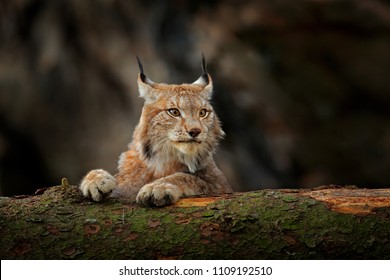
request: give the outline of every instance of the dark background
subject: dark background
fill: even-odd
[[[237,190],[290,187],[313,187],[325,184],[353,184],[363,187],[389,187],[390,179],[390,6],[387,1],[363,0],[321,0],[293,1],[289,0],[237,1],[128,1],[102,0],[80,1],[0,0],[0,195],[31,194],[35,189],[59,184],[62,177],[67,177],[71,184],[77,184],[89,169],[104,168],[115,174],[118,155],[126,149],[142,107],[142,101],[138,96],[136,82],[137,71],[136,54],[142,59],[146,73],[153,81],[171,83],[193,82],[201,73],[200,65],[201,53],[205,54],[215,87],[214,103],[227,135],[216,157],[219,165]]]

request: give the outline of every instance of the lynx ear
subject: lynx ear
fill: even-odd
[[[157,97],[157,96],[153,89],[154,82],[147,77],[144,73],[143,66],[138,56],[136,58],[138,63],[139,69],[138,80],[137,80],[139,92],[140,96],[145,99],[146,102],[149,103],[156,101]]]
[[[212,82],[211,76],[208,74],[207,70],[207,66],[203,53],[202,54],[202,61],[201,65],[202,71],[203,71],[201,76],[194,82],[192,83],[194,84],[203,86],[204,88],[201,93],[204,98],[208,100],[211,99],[213,87]]]

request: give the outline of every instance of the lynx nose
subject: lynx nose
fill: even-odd
[[[189,129],[188,133],[192,138],[196,138],[201,132],[202,131],[198,128],[194,128],[190,130]]]

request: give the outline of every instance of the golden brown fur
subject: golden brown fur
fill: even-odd
[[[233,192],[222,172],[217,167],[213,158],[213,154],[218,146],[218,142],[224,135],[218,118],[209,102],[212,94],[212,79],[203,66],[204,73],[198,80],[191,84],[171,85],[154,83],[143,74],[142,64],[138,78],[138,84],[140,95],[145,101],[140,120],[134,132],[133,140],[129,145],[129,150],[121,154],[118,165],[118,173],[113,177],[107,172],[100,169],[90,171],[83,179],[80,188],[84,195],[90,197],[95,201],[100,201],[112,191],[112,197],[126,197],[143,205],[154,206],[162,206],[174,203],[181,197],[196,195],[210,195]]]

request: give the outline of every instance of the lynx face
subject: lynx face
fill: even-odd
[[[158,172],[163,172],[165,167],[169,167],[173,162],[178,161],[188,166],[190,172],[195,172],[200,165],[206,154],[214,151],[220,138],[224,135],[219,122],[208,99],[211,94],[211,88],[197,84],[168,85],[162,84],[152,84],[148,89],[148,96],[154,96],[151,100],[146,99],[146,103],[142,115],[141,120],[142,124],[149,124],[145,128],[143,134],[149,136],[142,139],[148,139],[143,142],[142,151],[149,160],[151,168],[154,164]]]
[[[139,126],[140,129],[138,150],[148,162],[148,167],[156,170],[156,173],[169,173],[165,171],[178,163],[182,163],[188,167],[189,171],[193,173],[197,171],[207,156],[213,153],[217,146],[219,139],[223,137],[224,133],[221,128],[220,123],[212,107],[209,102],[212,94],[212,80],[208,73],[204,72],[202,76],[192,84],[170,85],[157,83],[153,82],[141,72],[138,77],[138,84],[140,96],[144,98],[145,102]]]
[[[209,136],[209,131],[213,124],[214,120],[214,114],[211,106],[206,101],[195,94],[188,91],[188,93],[175,95],[167,103],[161,117],[164,118],[164,123],[167,129],[167,140],[169,140],[171,145],[184,154],[195,154],[203,147],[205,142]]]

